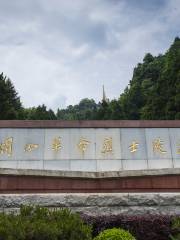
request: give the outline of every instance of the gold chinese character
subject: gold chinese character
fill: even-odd
[[[177,146],[177,154],[180,154],[180,143],[178,143]]]
[[[83,154],[84,154],[87,148],[90,143],[90,141],[89,141],[84,138],[80,138],[80,140],[78,144],[77,145],[79,149],[82,153]]]
[[[26,152],[30,152],[38,148],[40,146],[37,144],[26,144],[24,148],[25,153]]]
[[[153,143],[153,152],[156,152],[164,154],[168,151],[166,151],[164,149],[163,142],[165,141],[163,141],[159,138],[158,138],[154,140]]]
[[[58,152],[62,147],[61,138],[59,137],[55,138],[54,137],[52,144],[52,150],[56,152]]]
[[[112,153],[113,152],[112,145],[112,138],[110,137],[106,137],[104,140],[103,144],[103,148],[101,152],[104,153]]]
[[[135,152],[137,151],[139,143],[135,141],[134,140],[130,146],[129,145],[130,152],[134,153]]]
[[[0,154],[5,154],[6,152],[8,156],[11,156],[12,154],[12,148],[13,142],[13,138],[12,137],[10,138],[5,139],[5,141],[4,142],[0,144]]]

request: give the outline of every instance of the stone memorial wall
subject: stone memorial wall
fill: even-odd
[[[113,171],[149,169],[174,168],[180,168],[180,121],[99,121],[77,122],[45,121],[0,121],[0,168],[29,169],[76,171],[86,171],[90,172]]]

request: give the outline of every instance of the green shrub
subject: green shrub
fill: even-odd
[[[172,222],[172,226],[171,226],[174,233],[173,236],[171,234],[170,239],[175,240],[180,240],[180,216],[178,217],[173,218]]]
[[[91,227],[87,225],[83,222],[78,214],[72,213],[68,209],[56,210],[51,211],[43,207],[39,207],[23,206],[20,211],[20,214],[17,215],[0,213],[0,240],[92,240],[91,233]]]
[[[98,236],[93,239],[95,240],[135,240],[135,239],[128,231],[121,229],[115,228],[111,228],[113,229],[109,229],[105,230],[98,235]]]

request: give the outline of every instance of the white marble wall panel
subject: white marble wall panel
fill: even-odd
[[[180,161],[180,128],[170,128],[169,131],[170,139],[171,143],[171,147],[172,155],[173,159],[179,159]]]
[[[146,146],[145,131],[144,129],[136,128],[123,128],[125,129],[121,129],[121,137],[122,155],[122,159],[133,160],[143,160],[147,161],[147,151]]]
[[[66,160],[68,159],[64,160],[45,160],[44,163],[44,169],[49,170],[60,170],[69,171],[70,169],[70,160]]]
[[[160,128],[147,128],[146,130],[145,128],[146,140],[147,150],[148,160],[152,160],[167,159],[172,159],[171,148],[169,133],[168,129]]]
[[[12,138],[12,153],[8,155],[7,153],[1,153],[0,156],[0,160],[7,160],[5,161],[11,160],[15,161],[21,154],[21,150],[19,144],[19,133],[20,133],[19,129],[0,129],[0,144],[4,143],[6,139],[11,138]]]
[[[173,163],[172,159],[148,159],[148,168],[151,169],[160,169],[167,168],[171,168],[173,167]]]
[[[97,171],[121,171],[122,169],[122,162],[119,158],[118,160],[97,160]]]
[[[127,160],[122,160],[122,170],[136,170],[147,169],[147,161],[143,160],[129,160],[125,159]]]
[[[95,138],[96,146],[96,159],[110,159],[108,160],[115,159],[121,159],[121,152],[120,135],[120,129],[112,129],[106,128],[108,129],[103,128],[105,129],[96,129],[95,134],[96,132],[96,140]],[[108,152],[104,151],[106,147],[105,148],[105,143],[106,139],[112,139],[112,152],[110,151]],[[108,149],[108,143],[107,145],[107,151]]]
[[[20,160],[22,161],[17,161],[17,168],[20,169],[43,169],[43,161],[41,160],[37,160],[39,161],[33,160],[34,161],[30,160],[31,161],[27,160],[24,161]]]
[[[180,167],[180,128],[149,128],[145,129],[139,128],[100,128],[96,129],[92,128],[69,129],[32,129],[0,129],[0,144],[4,142],[7,138],[13,138],[12,150],[12,154],[10,155],[1,152],[0,157],[0,168],[42,169],[59,170],[86,171],[108,171],[129,170],[171,168],[173,167],[178,168]],[[61,148],[57,151],[53,151],[52,146],[54,138],[60,138],[61,142]],[[37,148],[27,152],[24,150],[25,144],[38,144]],[[85,140],[85,147],[84,152],[78,145],[81,140]],[[132,148],[131,147],[133,142],[138,143],[136,151],[131,152]],[[110,139],[109,143],[105,144],[105,140]],[[152,146],[156,141],[156,148]]]
[[[70,137],[70,152],[69,150],[70,155],[70,159],[95,159],[95,130],[93,129],[69,129]],[[85,147],[84,151],[82,151],[81,147],[78,145],[82,143]]]
[[[75,146],[71,146],[70,138],[69,129],[46,129],[45,132],[45,140],[44,159],[47,160],[61,160],[70,159],[70,153],[71,149]],[[60,145],[58,147],[58,142],[54,142],[56,139],[60,141],[59,142]],[[54,149],[55,147],[56,144],[56,150]]]
[[[180,159],[173,159],[173,164],[174,168],[180,168]]]
[[[151,169],[170,168],[174,167],[173,166],[173,163],[171,151],[171,144],[169,135],[169,131],[166,127],[166,129],[162,128],[149,128],[145,130],[146,134],[146,139],[148,158],[148,168]]]
[[[42,129],[0,129],[0,143],[4,142],[6,138],[11,138],[11,136],[13,140],[12,147],[12,153],[9,157],[7,153],[3,154],[0,154],[0,160],[11,160],[16,161],[23,160],[21,161],[28,160],[42,160],[44,156],[44,130]],[[33,150],[29,152],[26,152],[25,149],[26,144],[38,144],[38,148]]]
[[[18,168],[17,161],[15,160],[1,160],[0,163],[0,168],[16,168],[14,169]]]
[[[93,171],[91,172],[97,171],[97,161],[95,160],[91,160],[93,159],[89,160],[84,159],[82,160],[70,160],[70,170],[73,171],[85,171],[89,172]]]
[[[43,129],[18,129],[18,143],[16,147],[19,148],[20,155],[16,158],[19,160],[39,160],[39,161],[43,159],[44,157],[44,146],[45,134],[45,130]],[[25,151],[25,146],[28,144],[37,144],[38,146],[38,148],[34,149],[31,151]]]

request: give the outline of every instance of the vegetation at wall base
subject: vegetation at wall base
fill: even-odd
[[[174,229],[172,223],[176,218],[172,216],[158,215],[139,215],[135,216],[121,215],[94,216],[82,215],[82,219],[88,224],[92,226],[92,235],[95,237],[101,232],[105,230],[105,229],[118,228],[124,229],[129,231],[137,240],[170,240],[170,236],[175,236],[176,233],[177,235],[177,230]]]
[[[83,222],[78,214],[72,213],[68,209],[56,210],[49,210],[43,207],[39,207],[23,206],[20,211],[20,214],[16,215],[12,214],[8,214],[0,213],[0,240],[61,240],[59,239],[66,240],[92,240],[91,231],[91,227],[87,225]]]
[[[111,240],[129,240],[133,239],[140,240],[179,240],[180,228],[180,216],[149,215],[141,216],[143,215],[135,216],[119,215],[95,216],[81,215],[74,213],[67,209],[49,209],[44,207],[34,206],[22,206],[19,214],[12,214],[0,213],[0,240],[74,240],[97,240],[106,240],[109,235]],[[123,234],[127,238],[116,238],[120,233],[119,237]],[[107,229],[111,229],[112,230],[104,231]],[[124,229],[119,232],[119,229]],[[125,230],[129,232],[124,232]]]
[[[171,226],[172,230],[172,234],[170,235],[170,239],[173,240],[180,240],[180,216],[178,217],[176,217],[172,219],[172,225]]]
[[[112,229],[108,229],[101,232],[98,236],[93,239],[95,240],[135,240],[135,238],[127,231],[123,229],[113,228]]]

